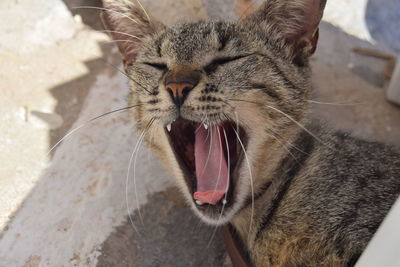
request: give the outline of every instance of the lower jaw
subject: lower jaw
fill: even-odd
[[[192,200],[192,206],[195,211],[204,222],[214,225],[220,225],[225,224],[230,221],[233,216],[234,210],[236,205],[236,199],[234,195],[234,185],[231,185],[226,195],[226,202],[224,205],[222,201],[214,205],[206,204],[200,205],[196,204],[194,200]]]
[[[210,224],[211,225],[217,225],[215,226],[223,225],[231,221],[232,217],[231,215],[230,217],[231,210],[226,211],[225,208],[222,212],[222,209],[218,210],[215,207],[213,208],[202,210],[195,206],[194,208],[195,212],[200,218],[202,220],[206,223]]]
[[[237,194],[237,190],[236,185],[238,181],[240,171],[240,167],[243,162],[243,155],[240,155],[236,166],[231,171],[230,180],[230,185],[226,194],[221,201],[214,205],[208,204],[198,205],[192,198],[192,202],[195,210],[201,218],[206,222],[213,225],[220,225],[225,224],[231,220],[235,212],[234,211],[237,205],[238,200],[236,196]],[[192,182],[185,179],[189,189],[190,195],[193,196],[194,190],[194,186],[189,186]],[[227,201],[224,205],[224,198]]]
[[[193,200],[191,200],[191,205],[193,209],[201,219],[207,223],[215,225],[218,225],[223,224],[227,222],[227,215],[231,210],[234,203],[232,201],[224,203],[220,202],[214,205],[208,204],[204,204],[200,205],[198,204]]]

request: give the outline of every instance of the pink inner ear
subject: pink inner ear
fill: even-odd
[[[138,34],[137,28],[136,31],[132,22],[127,18],[123,16],[119,16],[105,12],[104,11],[101,15],[102,20],[105,27],[108,31],[118,48],[123,57],[123,62],[125,67],[132,63],[136,58],[136,52],[139,45],[140,40],[129,35],[136,36],[135,33]]]
[[[327,0],[298,0],[292,1],[274,0],[276,1],[270,0],[263,3],[253,16],[249,17],[249,21],[253,23],[264,25],[266,31],[271,31],[271,34],[276,37],[276,39],[283,41],[284,45],[289,45],[291,56],[308,56],[314,53],[317,47],[318,35],[317,29],[323,14],[323,11]]]
[[[313,54],[316,49],[319,35],[319,31],[318,26],[322,18],[323,12],[325,5],[326,0],[302,0],[298,2],[303,2],[303,5],[297,8],[299,9],[301,7],[300,12],[298,12],[297,22],[299,26],[300,31],[296,33],[290,38],[292,42],[295,46],[295,51],[304,50],[301,53],[308,56]]]
[[[162,24],[152,19],[151,22],[140,6],[134,3],[136,1],[119,1],[103,0],[104,7],[110,11],[103,11],[101,14],[101,18],[105,27],[109,32],[119,49],[119,50],[123,57],[124,66],[127,67],[135,61],[138,51],[141,47],[142,39],[147,36],[153,34],[157,27],[162,27]]]

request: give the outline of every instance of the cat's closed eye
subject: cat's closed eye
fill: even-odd
[[[161,71],[166,72],[168,70],[168,66],[167,65],[162,63],[158,63],[144,62],[143,64],[147,66],[149,66]]]
[[[210,63],[204,67],[204,71],[208,74],[209,74],[215,71],[218,67],[226,64],[249,56],[250,55],[238,55],[240,56],[228,57],[217,58],[213,60]]]
[[[250,55],[238,55],[240,56],[229,57],[225,57],[217,58],[213,60],[208,64],[204,67],[204,71],[208,74],[209,74],[215,71],[218,67],[226,64],[249,56]],[[164,72],[168,71],[168,67],[166,64],[160,63],[145,62],[141,64],[143,64]]]

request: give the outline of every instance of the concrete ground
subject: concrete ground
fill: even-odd
[[[111,110],[126,106],[127,79],[107,63],[118,65],[120,59],[116,49],[105,34],[97,31],[101,29],[96,10],[70,8],[82,5],[101,6],[98,0],[67,0],[63,1],[25,0],[16,2],[0,3],[0,17],[11,23],[0,24],[0,88],[2,92],[0,110],[0,163],[0,266],[220,266],[225,264],[225,254],[219,231],[201,223],[183,203],[172,181],[155,157],[143,147],[132,161],[136,163],[129,166],[132,151],[137,141],[134,125],[127,113],[110,115],[90,124],[86,123],[89,119]],[[386,31],[399,28],[399,14],[393,12],[398,4],[395,0],[387,0],[379,5],[373,0],[329,1],[322,26],[319,47],[312,61],[314,69],[314,101],[326,103],[312,103],[313,115],[327,121],[334,127],[350,131],[355,135],[400,146],[400,108],[385,101],[385,83],[382,73],[386,61],[353,53],[354,46],[381,49],[393,53],[400,51],[398,31]],[[161,1],[143,0],[143,4],[153,16],[171,25],[177,20],[191,21],[195,18],[235,18],[234,0],[209,1],[171,0]],[[49,149],[71,130],[81,127],[49,154]]]

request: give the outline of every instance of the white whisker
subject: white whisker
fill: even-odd
[[[208,131],[208,135],[210,131],[211,132],[210,139],[211,137],[210,142],[209,149],[207,157],[206,162],[200,176],[201,177],[204,173],[209,161],[211,152],[212,145],[213,141],[212,132],[213,131],[212,128],[212,126]]]
[[[211,136],[208,154],[207,157],[206,162],[203,169],[201,174],[200,177],[203,175],[208,164],[210,158],[211,150],[213,142],[213,130],[211,126],[208,130],[208,135],[211,131],[210,137]],[[210,207],[209,205],[207,208],[207,212],[210,208]],[[207,138],[206,139],[207,141]]]
[[[228,171],[228,180],[227,187],[225,191],[227,192],[229,188],[230,180],[230,154],[229,145],[225,129],[223,129],[224,135],[227,151],[228,158],[227,161],[228,169],[227,167]],[[226,201],[227,194],[225,195],[225,199]]]
[[[284,112],[274,107],[268,105],[264,105],[267,107],[274,110],[283,115],[293,122],[299,127],[305,131],[310,135],[313,137],[322,144],[330,148],[331,148],[330,146],[326,144],[319,138],[306,128],[305,127],[290,116]]]
[[[115,10],[110,9],[101,7],[87,6],[75,6],[77,7],[72,7],[72,9],[95,9],[103,11],[111,12],[116,13],[122,16],[127,18],[133,22],[135,23],[139,23],[137,21],[125,14],[117,11]]]
[[[144,221],[141,213],[140,208],[138,196],[137,190],[136,173],[136,166],[138,155],[139,155],[140,147],[143,142],[144,138],[146,134],[147,133],[145,133],[139,142],[138,148],[135,155],[133,166],[133,175],[134,189],[137,206],[137,208],[140,220],[141,220],[142,225],[144,225],[143,221]]]
[[[290,142],[286,142],[289,146],[304,154],[309,155],[309,154],[298,147],[294,145]],[[268,130],[267,134],[271,134],[274,136],[272,137],[278,138],[275,136],[279,136],[279,134],[271,129],[268,129]]]
[[[299,163],[297,159],[290,151],[285,144],[274,135],[270,133],[267,132],[266,134],[270,136],[276,140],[277,141],[278,141],[281,146],[292,156],[295,161]]]
[[[212,198],[213,196],[214,198],[215,192],[217,189],[219,181],[221,176],[222,163],[223,157],[222,159],[222,155],[221,153],[219,164],[219,169],[216,183],[214,189],[214,193],[213,191]],[[221,148],[222,147],[222,143],[220,138],[218,138]],[[218,127],[217,130],[220,137],[220,132]]]
[[[135,155],[136,148],[140,140],[141,136],[140,136],[138,141],[135,146],[130,157],[130,160],[129,160],[127,173],[125,185],[125,198],[128,215],[130,222],[132,226],[136,233],[140,235],[138,230],[134,223],[132,218],[130,209],[129,205],[128,194],[128,189],[129,177],[131,165],[133,159],[134,153]]]
[[[138,40],[140,40],[142,39],[134,35],[124,32],[119,31],[107,30],[102,30],[98,32],[114,33],[115,33],[127,36],[134,38]]]
[[[283,115],[290,120],[295,123],[295,124],[306,132],[322,144],[331,149],[335,149],[325,143],[319,138],[301,124],[294,119],[289,115],[282,111],[272,106],[261,103],[256,102],[252,101],[243,100],[237,99],[229,99],[229,100],[241,102],[245,102],[259,105],[264,106],[273,110]]]
[[[139,234],[138,230],[133,221],[129,204],[128,195],[129,181],[130,171],[133,159],[133,158],[145,135],[147,131],[151,125],[154,121],[154,119],[152,119],[147,126],[143,131],[139,137],[139,138],[132,152],[128,165],[125,188],[126,186],[125,193],[126,206],[127,208],[128,216],[130,220],[131,224],[136,232]],[[141,214],[140,211],[140,207],[137,194],[136,187],[136,183],[135,186],[135,194],[138,212],[141,219],[142,220]],[[142,223],[143,225],[143,220]]]
[[[223,129],[224,137],[226,145],[227,153],[228,157],[227,160],[228,178],[228,182],[225,191],[224,201],[222,203],[222,208],[218,219],[218,223],[220,221],[223,214],[226,203],[227,197],[227,193],[229,189],[230,179],[230,153],[229,148],[228,141],[225,129]],[[208,243],[207,247],[209,247],[215,235],[218,228],[218,226],[215,226],[210,240]]]
[[[342,103],[338,102],[337,103],[333,102],[323,102],[312,100],[307,100],[307,102],[315,104],[329,105],[346,106],[360,105],[364,103],[344,103],[346,102]]]
[[[240,144],[242,149],[244,153],[245,158],[247,163],[250,177],[251,195],[252,200],[251,209],[251,214],[249,228],[249,232],[248,230],[249,235],[248,237],[250,240],[250,236],[253,223],[254,213],[254,187],[252,174],[250,162],[246,151],[244,145],[241,140],[238,132],[234,129],[234,131]]]
[[[121,42],[128,42],[135,43],[135,41],[131,40],[109,40],[111,41],[106,41],[106,43]]]
[[[237,112],[235,112],[236,131],[239,132],[239,117]],[[237,140],[236,145],[236,147],[239,147],[239,143]]]
[[[139,5],[145,14],[149,22],[151,22],[150,16],[148,14],[143,6],[139,0],[136,0],[136,1]]]
[[[222,163],[223,157],[222,153],[224,152],[222,151],[220,152],[222,152],[220,156],[219,167],[218,175],[216,184],[214,190],[215,191],[216,191],[221,175]],[[217,131],[219,136],[218,140],[219,139],[220,146],[222,149],[222,143],[221,141],[219,128],[217,128]]]
[[[96,121],[99,119],[114,113],[119,113],[130,109],[136,107],[144,105],[142,104],[139,104],[130,106],[127,107],[121,108],[111,111],[105,113],[87,121],[84,123],[83,123],[72,130],[70,131],[59,140],[56,144],[51,147],[47,154],[47,156],[51,154],[51,153],[60,143],[66,139],[71,135],[80,129],[86,126],[91,123]]]
[[[49,151],[48,150],[47,156],[50,155],[53,150],[63,141],[75,132],[85,126],[86,126],[86,123],[80,125],[74,129],[70,131],[63,137],[54,145],[53,145]]]

